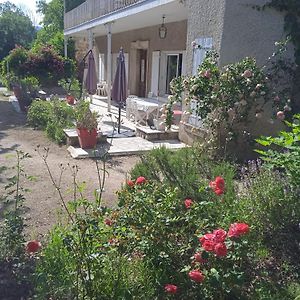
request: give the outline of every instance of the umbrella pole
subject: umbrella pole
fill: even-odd
[[[118,119],[118,134],[120,134],[121,120],[121,101],[119,104]]]

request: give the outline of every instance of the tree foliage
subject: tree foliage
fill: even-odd
[[[44,0],[39,0],[37,3],[38,8],[38,12],[44,15],[42,22],[43,28],[37,33],[37,37],[34,43],[33,48],[38,49],[45,45],[51,45],[60,55],[64,55],[64,37],[63,33],[64,23],[64,9],[63,0],[53,0],[48,3]],[[73,42],[69,42],[68,47],[68,56],[72,58],[74,57],[74,47]]]
[[[0,46],[0,59],[1,59],[10,53],[8,52],[14,48],[15,48],[15,45],[20,45],[26,47],[28,47],[33,40],[35,36],[35,30],[31,20],[28,16],[26,16],[22,10],[10,2],[0,3],[0,37],[1,41]]]

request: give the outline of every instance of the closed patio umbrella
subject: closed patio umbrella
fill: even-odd
[[[112,91],[111,96],[112,94],[112,100],[116,101],[117,102],[119,107],[118,128],[118,133],[120,133],[121,119],[121,108],[125,102],[127,97],[126,78],[125,63],[125,59],[123,49],[121,48],[119,53],[117,67],[115,78],[113,84]]]
[[[94,51],[90,50],[89,57],[88,56],[87,73],[85,83],[85,87],[88,93],[91,94],[95,94],[97,87],[97,83],[96,70],[94,57],[93,52]]]

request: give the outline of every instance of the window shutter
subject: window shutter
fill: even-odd
[[[151,92],[153,96],[158,96],[159,84],[159,73],[160,55],[160,51],[153,51],[152,54],[152,60],[151,79]]]
[[[212,49],[212,42],[213,42],[212,38],[199,38],[195,39],[196,44],[200,46],[201,47],[195,48],[193,50],[193,68],[192,73],[194,76],[197,72],[198,67],[201,65],[206,55],[206,53],[207,51]]]

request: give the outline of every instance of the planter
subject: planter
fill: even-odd
[[[26,110],[26,99],[25,99],[23,91],[21,87],[19,86],[14,86],[13,89],[14,94],[18,101],[19,105],[21,111],[25,112]]]
[[[77,132],[80,146],[82,149],[90,149],[95,148],[95,147],[97,143],[97,129],[87,130],[89,129],[83,128],[77,128]]]

